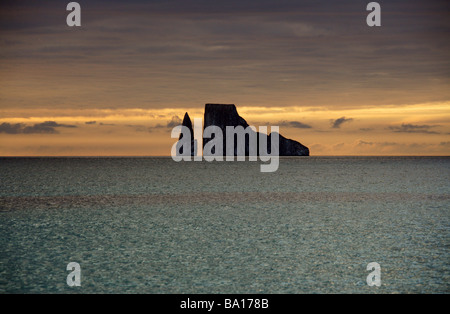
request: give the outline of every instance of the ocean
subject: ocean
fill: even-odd
[[[281,157],[278,172],[260,173],[260,162],[175,162],[170,158],[62,158],[0,158],[0,293],[237,293],[275,294],[330,293],[450,293],[449,245],[450,241],[450,157]],[[66,267],[71,261],[79,264],[80,286],[69,286],[67,280],[71,273]],[[366,267],[371,263],[379,264],[379,285],[369,285],[372,271]]]

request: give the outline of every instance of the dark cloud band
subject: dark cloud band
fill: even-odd
[[[59,133],[55,128],[61,127],[66,128],[76,128],[76,126],[74,125],[60,124],[54,121],[47,121],[42,123],[38,123],[31,126],[27,126],[21,123],[12,124],[4,122],[0,126],[0,133],[13,134],[55,134]]]

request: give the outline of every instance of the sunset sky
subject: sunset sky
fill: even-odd
[[[0,8],[0,156],[169,156],[173,140],[170,135],[172,127],[180,123],[186,110],[193,117],[202,117],[205,103],[236,104],[239,113],[252,126],[278,125],[283,136],[296,140],[309,147],[312,155],[450,155],[450,1],[399,0],[377,1],[381,6],[381,27],[369,27],[366,23],[368,1],[354,0],[233,0],[77,1],[81,6],[81,27],[69,27],[66,23],[68,1],[1,0]]]

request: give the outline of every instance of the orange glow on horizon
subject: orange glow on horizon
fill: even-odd
[[[311,155],[450,155],[450,146],[447,138],[450,133],[450,102],[437,102],[412,105],[341,109],[302,107],[267,107],[237,106],[238,112],[252,126],[279,125],[281,135],[298,141],[310,148]],[[54,121],[62,125],[71,125],[71,128],[59,127],[51,134],[16,134],[0,133],[0,156],[170,156],[170,149],[175,140],[170,137],[171,128],[167,126],[172,120],[181,121],[185,112],[189,112],[190,118],[203,118],[203,107],[187,108],[143,109],[139,108],[121,109],[51,110],[39,109],[24,111],[9,111],[4,109],[0,123],[19,124],[23,126],[30,126],[48,121]],[[346,116],[345,122],[337,128],[332,127],[333,120]],[[296,128],[292,121],[300,122],[307,127]]]

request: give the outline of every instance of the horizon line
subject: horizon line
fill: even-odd
[[[32,155],[28,156],[24,155],[9,155],[7,156],[0,156],[0,158],[173,158],[169,155],[54,155],[56,156],[48,155]],[[304,159],[310,157],[450,157],[450,155],[312,155],[308,156],[279,156],[277,157],[286,159],[290,158],[300,158]],[[238,157],[237,155],[232,157]],[[195,157],[194,155],[190,157]]]

